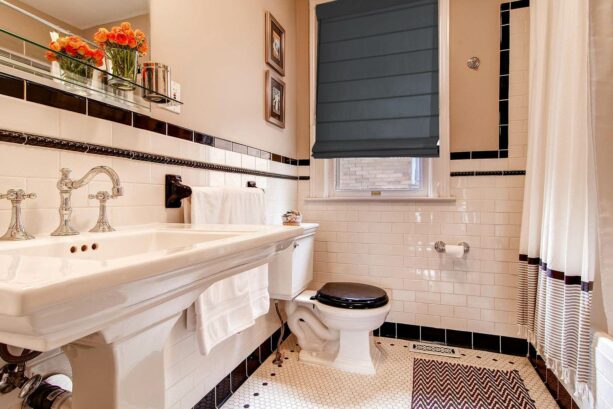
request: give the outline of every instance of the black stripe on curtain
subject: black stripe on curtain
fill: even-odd
[[[313,158],[365,157],[438,157],[439,132],[438,57],[438,0],[338,0],[317,6],[316,10],[319,25],[318,48],[317,118],[316,141],[313,150]]]

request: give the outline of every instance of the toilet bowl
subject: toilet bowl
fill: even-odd
[[[288,325],[297,338],[301,350],[299,357],[301,362],[331,367],[350,372],[370,375],[375,374],[381,353],[372,336],[372,332],[383,324],[391,308],[391,304],[385,291],[376,287],[354,283],[328,283],[317,291],[305,290],[291,301],[286,303]]]

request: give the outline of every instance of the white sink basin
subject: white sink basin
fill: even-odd
[[[75,259],[88,260],[111,260],[128,257],[136,257],[161,251],[171,252],[178,251],[187,247],[216,240],[220,240],[238,236],[250,232],[223,232],[179,231],[155,229],[147,231],[132,231],[100,235],[78,236],[59,242],[29,242],[23,247],[2,251],[0,246],[0,256],[10,254],[11,256],[50,257],[63,258],[69,260]]]
[[[163,350],[168,334],[184,310],[191,306],[197,297],[216,281],[267,263],[279,252],[291,245],[296,238],[314,234],[317,224],[298,227],[247,225],[206,225],[161,224],[124,229],[110,233],[89,233],[68,237],[45,237],[25,242],[0,242],[0,343],[41,351],[62,347],[70,360],[74,377],[73,408],[101,409],[162,408],[164,401],[164,373]],[[106,379],[102,384],[96,379]]]

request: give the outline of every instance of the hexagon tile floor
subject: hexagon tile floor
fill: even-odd
[[[450,358],[409,352],[409,342],[388,338],[377,338],[383,353],[377,374],[373,376],[357,375],[333,369],[304,364],[298,361],[299,348],[296,344],[294,336],[290,336],[281,347],[285,358],[282,367],[273,365],[274,354],[239,388],[223,406],[223,409],[311,409],[315,408],[330,409],[410,409],[411,405],[414,358],[420,358],[500,370],[517,370],[536,408],[541,409],[550,409],[559,408],[526,358],[473,350],[461,350],[462,354],[460,358]],[[478,406],[483,409],[490,409],[486,406]]]

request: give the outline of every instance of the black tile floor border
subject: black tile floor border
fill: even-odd
[[[292,180],[308,180],[309,177],[301,177],[271,172],[267,172],[211,163],[172,157],[112,147],[62,139],[0,129],[0,142],[14,143],[23,145],[44,147],[54,149],[74,151],[84,153],[96,154],[106,156],[120,157],[128,159],[157,163],[224,172]]]
[[[280,336],[281,327],[267,338],[251,353],[228,374],[192,408],[195,409],[219,409],[260,366],[276,349],[276,343]],[[292,333],[286,323],[285,329],[284,340]]]
[[[199,132],[194,130],[151,118],[147,115],[108,104],[70,92],[0,73],[0,94],[11,97],[60,109],[71,111],[137,128],[154,132],[232,151],[237,144],[240,152],[265,159],[296,166],[306,166],[310,165],[310,159],[301,159],[291,158],[244,145],[231,142],[226,146],[215,143],[218,138],[220,142],[226,140]],[[200,134],[205,137],[195,137]]]

